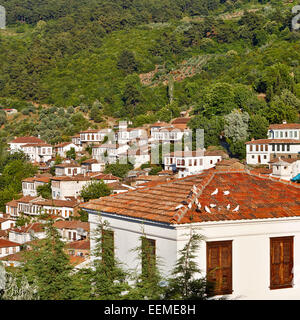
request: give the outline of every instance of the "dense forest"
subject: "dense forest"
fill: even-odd
[[[160,120],[168,121],[184,110],[189,110],[192,117],[190,128],[204,127],[206,131],[206,145],[218,143],[218,135],[223,131],[231,144],[232,153],[243,158],[243,142],[250,138],[264,138],[269,123],[276,123],[286,120],[290,122],[299,122],[300,100],[300,31],[291,30],[293,2],[274,0],[236,0],[116,0],[112,1],[100,0],[45,0],[33,1],[1,0],[7,11],[8,28],[0,32],[0,105],[16,107],[23,116],[16,116],[13,122],[7,122],[4,115],[0,112],[0,122],[3,126],[0,135],[5,140],[8,136],[40,133],[49,143],[67,140],[69,136],[90,126],[104,126],[106,117],[129,119],[137,126]],[[234,124],[238,127],[247,126],[246,133],[225,131]],[[51,105],[44,109],[41,104]]]

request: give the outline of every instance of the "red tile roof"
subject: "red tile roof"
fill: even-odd
[[[44,141],[36,137],[30,136],[26,136],[28,137],[18,137],[13,140],[10,142],[8,143],[25,143],[25,144],[29,143],[33,144],[40,143],[45,143]]]
[[[277,129],[300,129],[300,123],[285,123],[287,124],[281,123],[283,124],[271,124],[269,127],[270,130]]]
[[[90,201],[82,205],[83,208],[101,212],[113,213],[123,216],[129,216],[147,220],[176,224],[196,222],[254,219],[277,218],[300,216],[300,186],[295,184],[279,182],[264,176],[258,176],[241,170],[233,172],[211,170],[202,174],[159,184],[153,187],[139,189]],[[196,211],[196,205],[192,201],[191,210],[187,207],[190,200],[194,199],[193,186],[197,189],[197,198],[201,206],[200,211]],[[211,194],[218,188],[218,192],[215,196]],[[206,211],[205,206],[209,207],[211,214]],[[232,211],[239,205],[239,210],[236,212]],[[229,191],[229,195],[224,195],[223,191]],[[210,208],[210,204],[216,204],[214,208]],[[226,209],[229,203],[231,209]],[[178,205],[185,205],[178,209]]]
[[[190,120],[192,118],[179,117],[181,118],[177,118],[175,119],[170,123],[175,124],[187,124]]]
[[[68,243],[66,246],[68,249],[87,250],[90,250],[90,241],[89,239],[87,240],[81,240]]]
[[[5,261],[23,261],[24,259],[24,254],[23,256],[24,251],[20,251],[18,252],[17,252],[13,254],[8,255],[1,258],[0,259],[0,260]]]
[[[29,143],[22,146],[22,148],[25,147],[51,147],[53,146],[44,142],[41,143]]]
[[[63,163],[55,165],[55,167],[60,168],[67,168],[80,167],[80,165],[76,163]]]
[[[89,232],[90,228],[89,224],[88,222],[76,221],[77,220],[71,221],[60,221],[62,220],[54,222],[54,227],[58,228],[59,229],[74,229],[81,228],[88,232]]]
[[[259,140],[254,140],[246,142],[245,144],[268,144],[283,143],[296,144],[300,144],[300,140],[292,139],[257,139]]]
[[[38,223],[33,223],[29,224],[26,226],[24,226],[12,229],[10,230],[19,233],[27,233],[31,231],[34,231],[36,233],[43,232],[45,227],[44,224],[37,222]]]
[[[15,242],[10,241],[5,239],[0,239],[0,248],[13,247],[20,246],[20,244]]]

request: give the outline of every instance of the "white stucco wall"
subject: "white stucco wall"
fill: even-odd
[[[206,271],[206,241],[219,241],[232,240],[232,278],[233,294],[226,296],[230,299],[300,299],[300,218],[282,218],[280,219],[265,219],[248,221],[212,222],[192,225],[193,229],[205,238],[201,243],[197,260],[203,276]],[[129,251],[138,246],[139,238],[142,234],[142,226],[147,237],[156,240],[156,252],[158,257],[162,258],[163,264],[160,268],[163,274],[168,274],[174,267],[178,254],[178,250],[182,249],[189,238],[190,229],[191,225],[178,225],[172,229],[162,225],[150,224],[128,218],[124,219],[117,216],[103,214],[114,232],[115,240],[116,256],[129,268],[134,268],[139,263],[136,253]],[[270,237],[294,236],[294,284],[293,288],[270,290]],[[89,218],[91,230],[91,238],[99,220],[96,215],[90,213]],[[95,241],[91,240],[91,250]]]

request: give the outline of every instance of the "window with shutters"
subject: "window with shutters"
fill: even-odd
[[[149,277],[155,272],[156,256],[156,242],[155,240],[146,238],[147,237],[142,237],[142,272],[143,276]]]
[[[112,230],[102,229],[102,260],[104,263],[108,263],[110,266],[114,261],[114,233]]]
[[[208,287],[211,287],[211,290],[209,290],[209,294],[217,295],[226,294],[232,294],[232,241],[218,241],[216,242],[207,242],[207,277]]]
[[[289,237],[270,238],[270,289],[288,288],[293,286],[293,236]]]

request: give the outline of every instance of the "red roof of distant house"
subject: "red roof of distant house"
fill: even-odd
[[[76,163],[63,163],[55,165],[55,167],[62,168],[80,167],[80,165]]]
[[[17,252],[13,254],[8,255],[0,258],[0,260],[5,261],[23,261],[24,259],[24,254],[23,256],[24,251],[21,251]]]
[[[27,233],[31,231],[34,231],[36,233],[43,232],[45,228],[44,224],[38,222],[30,224],[29,224],[26,226],[24,226],[12,229],[10,230],[19,233]]]
[[[271,124],[269,127],[270,130],[277,129],[300,129],[300,123],[283,123],[281,124]]]
[[[259,140],[254,140],[246,142],[245,144],[272,144],[281,143],[296,144],[300,144],[300,140],[292,139],[257,139]]]
[[[170,123],[175,124],[187,124],[190,120],[191,118],[180,117],[175,119]]]
[[[67,244],[67,248],[73,249],[84,250],[90,250],[90,241],[89,239],[87,240],[82,240],[71,242]]]
[[[15,201],[14,199],[6,203],[7,206],[14,207],[18,207],[18,203],[16,199]]]
[[[0,248],[13,247],[20,246],[20,244],[15,242],[10,241],[5,239],[0,239]]]
[[[38,182],[42,182],[46,183],[50,182],[50,177],[42,176],[44,177],[30,177],[22,180],[22,182],[32,182],[32,183],[36,181]]]
[[[53,146],[44,142],[41,143],[29,143],[22,146],[22,148],[25,147],[51,147]]]
[[[243,170],[236,170],[236,172],[211,170],[202,174],[196,175],[159,184],[153,187],[138,189],[128,192],[90,201],[82,205],[82,208],[105,213],[110,213],[170,224],[180,224],[197,222],[223,221],[273,218],[300,217],[300,185],[276,181],[272,178],[247,173]],[[200,212],[196,210],[195,202],[190,209],[187,208],[188,203],[193,197],[193,186],[196,187],[198,200],[201,205]],[[205,211],[205,206],[209,208],[211,213]],[[214,195],[211,194],[218,188],[218,193]],[[224,195],[224,191],[229,191],[228,195]],[[210,204],[217,204],[213,209]],[[239,206],[237,212],[232,211]],[[226,208],[230,203],[230,210]],[[184,208],[177,208],[182,204]]]
[[[54,222],[54,227],[58,228],[59,229],[76,229],[81,228],[88,232],[89,232],[90,228],[89,224],[88,222],[84,222],[75,220],[73,221],[58,221]]]
[[[96,175],[92,176],[92,179],[99,180],[118,180],[116,181],[120,180],[120,178],[115,176],[111,174],[101,174],[103,173]]]
[[[53,147],[57,148],[61,148],[66,146],[72,144],[72,142],[62,142],[64,143],[57,144]]]
[[[32,136],[28,136],[24,137],[18,137],[13,140],[14,141],[8,142],[11,143],[21,143],[30,144],[45,143],[44,141],[36,137]]]

